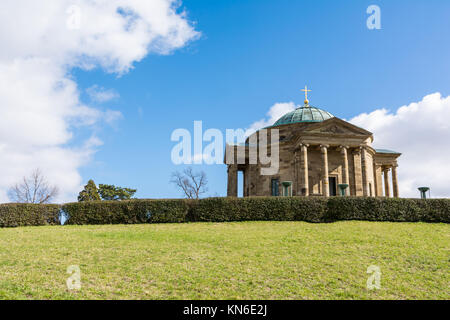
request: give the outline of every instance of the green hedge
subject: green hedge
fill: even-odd
[[[128,200],[124,201],[106,201],[84,202],[71,203],[63,205],[62,209],[67,219],[65,224],[80,225],[91,224],[89,225],[104,224],[129,224],[152,223],[172,223],[187,222],[186,217],[188,213],[188,202],[185,200]]]
[[[163,223],[199,222],[204,221],[215,222],[260,220],[261,221],[290,221],[329,222],[343,220],[354,220],[408,222],[441,222],[450,223],[450,199],[407,199],[348,197],[315,198],[285,197],[254,197],[250,198],[211,198],[199,200],[142,200],[79,202],[66,204],[62,206],[54,205],[6,204],[0,206],[0,227],[10,227],[40,225],[60,225],[59,213],[63,212],[67,219],[66,224],[79,225],[114,224]]]
[[[0,228],[5,227],[33,226],[52,225],[60,225],[60,206],[58,205],[25,204],[0,204]]]
[[[327,219],[332,221],[343,220],[391,221],[396,222],[415,222],[419,221],[428,222],[450,222],[450,199],[429,199],[425,200],[419,199],[387,198],[371,198],[349,197],[339,197],[337,198],[329,198],[328,202]]]
[[[327,208],[327,199],[323,198],[308,198],[280,197],[255,197],[253,198],[211,198],[199,200],[192,206],[190,215],[191,221],[212,221],[216,222],[231,221],[267,220],[280,221],[294,221],[296,220],[314,222],[319,222],[323,221]]]

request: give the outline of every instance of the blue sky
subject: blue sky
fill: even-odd
[[[169,182],[172,171],[184,168],[172,164],[170,154],[175,143],[170,140],[171,132],[178,128],[193,129],[193,120],[202,120],[204,128],[246,128],[252,123],[265,117],[270,107],[279,102],[293,102],[301,104],[304,99],[301,90],[306,84],[311,89],[310,104],[324,109],[341,118],[349,119],[359,114],[381,108],[393,110],[403,105],[420,100],[428,94],[439,92],[444,96],[450,95],[450,44],[449,40],[450,20],[450,2],[445,0],[371,1],[330,1],[254,0],[224,1],[184,0],[181,5],[201,37],[168,55],[149,54],[142,61],[135,63],[133,69],[121,76],[109,73],[99,68],[89,71],[77,68],[71,71],[72,77],[77,83],[83,102],[102,110],[110,109],[120,111],[123,117],[112,125],[103,125],[96,128],[96,134],[103,142],[89,163],[79,169],[84,183],[91,178],[96,182],[138,188],[137,196],[144,198],[180,197],[180,192]],[[193,168],[206,171],[210,182],[208,195],[226,195],[226,165],[201,165]],[[121,96],[105,103],[91,102],[85,90],[94,85],[113,90]],[[367,7],[373,3],[381,8],[381,30],[370,30],[366,27]],[[91,134],[90,128],[76,130],[70,144],[79,144]]]

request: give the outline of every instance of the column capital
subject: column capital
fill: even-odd
[[[359,148],[362,152],[362,150],[367,150],[368,148],[368,146],[366,145],[360,145]]]
[[[300,142],[299,147],[304,148],[302,147],[308,148],[310,145],[306,143],[301,143]]]
[[[344,146],[342,145],[337,148],[341,151],[341,153],[344,155],[348,153],[349,146]]]
[[[322,144],[319,146],[322,152],[326,152],[326,151],[329,147],[329,145]]]
[[[361,154],[361,148],[359,147],[355,148],[354,148],[352,152],[353,155],[357,155]]]

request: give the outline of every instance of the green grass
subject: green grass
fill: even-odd
[[[449,286],[449,246],[450,226],[446,224],[365,222],[351,221],[328,224],[312,224],[301,222],[263,222],[88,226],[32,227],[0,230],[0,299],[450,299]],[[82,289],[76,293],[66,288],[67,268],[71,265],[80,265]],[[381,268],[381,289],[370,291],[366,288],[367,267],[374,264]]]

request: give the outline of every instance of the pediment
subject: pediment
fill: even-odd
[[[366,130],[352,124],[341,119],[337,118],[333,118],[310,126],[306,128],[303,132],[303,134],[320,134],[347,135],[366,136],[370,136],[373,134]]]

